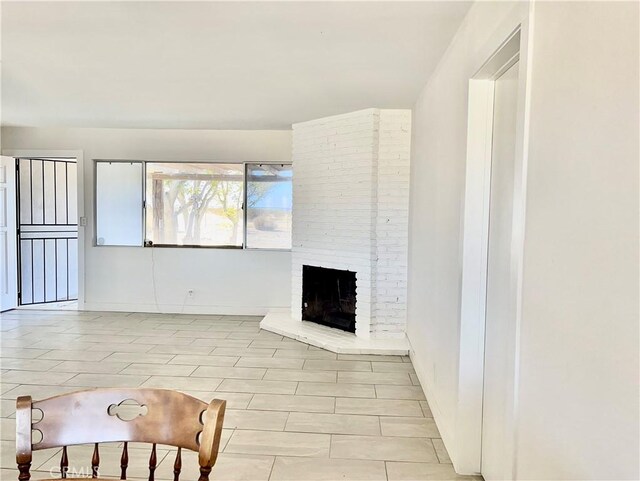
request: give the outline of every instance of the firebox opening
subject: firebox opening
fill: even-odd
[[[302,293],[302,319],[353,333],[355,332],[356,284],[356,272],[303,265]]]

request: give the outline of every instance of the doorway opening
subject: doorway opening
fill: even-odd
[[[16,161],[16,197],[18,285],[18,307],[40,307],[67,309],[77,309],[78,291],[78,182],[77,162],[75,158],[37,157],[18,157]]]
[[[469,82],[469,100],[465,200],[460,338],[460,377],[464,385],[466,399],[460,414],[466,421],[457,435],[472,441],[465,444],[461,454],[466,460],[465,472],[481,473],[488,481],[514,478],[515,431],[520,294],[523,248],[526,153],[525,124],[527,105],[527,57],[519,55],[527,50],[527,25],[523,24],[506,39],[483,64]]]

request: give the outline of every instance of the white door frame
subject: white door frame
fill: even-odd
[[[18,282],[17,265],[17,239],[15,233],[17,228],[16,221],[16,168],[15,161],[12,157],[2,156],[2,162],[6,160],[8,164],[0,166],[0,184],[5,184],[0,190],[5,192],[1,196],[5,198],[2,207],[5,212],[0,212],[0,215],[3,219],[3,223],[0,227],[5,230],[4,234],[6,235],[4,247],[7,252],[0,253],[0,257],[7,258],[8,264],[2,266],[2,271],[0,275],[7,278],[0,280],[0,285],[3,289],[2,295],[2,302],[0,302],[0,312],[12,309],[17,306],[17,286]]]
[[[486,291],[489,227],[489,208],[491,169],[494,81],[500,73],[519,59],[518,113],[516,129],[516,154],[514,174],[510,295],[516,316],[513,337],[513,398],[507,401],[513,411],[507,414],[509,428],[507,435],[510,442],[510,452],[505,453],[505,464],[509,479],[515,479],[515,441],[517,421],[517,405],[522,274],[524,238],[528,133],[531,46],[530,38],[532,14],[516,28],[498,40],[498,48],[485,58],[469,83],[469,104],[462,258],[460,345],[457,416],[455,436],[455,467],[457,472],[466,474],[481,473],[484,363],[485,351]]]
[[[77,221],[78,227],[78,310],[84,310],[85,302],[85,242],[86,234],[85,232],[86,220],[84,209],[84,158],[82,150],[42,150],[20,149],[18,150],[3,150],[1,155],[10,156],[16,158],[42,157],[75,158],[77,163],[77,213],[78,217]]]

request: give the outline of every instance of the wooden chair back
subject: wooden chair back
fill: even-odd
[[[137,389],[92,389],[62,395],[34,402],[29,395],[17,398],[16,421],[16,457],[20,481],[29,481],[32,451],[50,448],[63,448],[60,465],[62,478],[66,478],[68,467],[67,445],[95,444],[92,460],[92,477],[97,478],[99,466],[99,443],[124,442],[121,460],[121,479],[125,479],[128,465],[128,442],[140,442],[153,444],[149,464],[149,480],[153,481],[157,462],[156,444],[178,447],[174,468],[174,480],[178,481],[181,468],[181,448],[199,452],[200,481],[207,481],[218,454],[224,416],[226,401],[215,399],[208,404],[191,396],[171,390],[141,388]],[[39,411],[43,417],[35,421],[33,415]],[[33,432],[38,432],[40,439],[34,442]]]

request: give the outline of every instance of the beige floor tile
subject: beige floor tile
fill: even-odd
[[[415,372],[411,363],[385,362],[372,362],[372,368],[374,372],[400,372],[413,373]]]
[[[298,370],[276,369],[269,369],[266,373],[264,377],[265,380],[282,380],[295,381],[318,382],[326,382],[335,383],[337,380],[337,371],[310,371]]]
[[[409,375],[413,385],[415,386],[419,386],[421,385],[416,373],[409,373]]]
[[[276,358],[258,357],[241,357],[236,366],[248,367],[269,368],[276,369],[274,368],[287,369],[301,369],[305,361],[302,359]]]
[[[11,480],[12,481],[18,479],[18,476],[19,472],[18,472],[17,468],[12,469],[10,468],[0,468],[0,481],[7,481]]]
[[[48,349],[22,348],[15,348],[5,347],[7,348],[2,348],[1,353],[2,357],[14,358],[31,359],[39,357],[48,352]]]
[[[341,459],[300,458],[292,457],[283,457],[277,456],[270,481],[298,481],[302,480],[313,481],[335,481],[339,480],[362,481],[387,481],[384,462],[378,461],[345,460]]]
[[[221,453],[218,458],[210,476],[211,481],[268,481],[274,460],[274,456],[245,455]],[[197,452],[182,451],[182,467],[180,480],[197,480],[200,476]],[[173,467],[175,460],[175,453],[172,449],[157,468],[155,477],[157,481],[165,480],[173,480]]]
[[[286,358],[309,359],[326,359],[335,360],[338,356],[334,353],[329,351],[319,350],[303,350],[281,349],[277,349],[274,355],[275,358]]]
[[[274,394],[294,394],[297,382],[281,381],[247,380],[235,379],[225,379],[216,390],[219,391],[244,392]]]
[[[177,330],[173,336],[178,337],[182,337],[196,339],[225,339],[229,338],[229,332],[217,331],[212,331],[200,330],[203,327],[199,326],[184,326],[187,327],[193,327],[199,330],[196,330]]]
[[[433,417],[433,416],[427,401],[425,400],[419,402],[424,415],[424,417]]]
[[[303,351],[308,349],[308,345],[303,343],[285,338],[281,341],[267,340],[256,340],[252,341],[250,347],[253,348],[273,348],[281,350],[301,350]]]
[[[248,410],[241,410],[227,409],[224,420],[224,427],[228,429],[270,430],[279,431],[284,431],[289,413],[283,412]]]
[[[11,370],[2,375],[2,382],[22,384],[39,384],[41,385],[46,383],[57,384],[61,384],[75,376],[75,374],[71,373],[31,371],[25,371]]]
[[[103,344],[99,343],[73,343],[73,349],[81,351],[90,351],[103,352],[108,355],[115,352],[128,353],[144,353],[150,350],[152,347],[151,345],[139,344],[106,343]],[[62,346],[56,349],[66,349]]]
[[[386,464],[389,481],[416,481],[420,480],[427,481],[482,481],[482,477],[468,476],[461,476],[456,474],[452,466],[447,464],[421,463],[393,462],[387,462]]]
[[[45,340],[49,341],[65,343],[68,345],[71,345],[75,342],[83,342],[83,336],[74,334],[66,334],[47,332],[43,332],[39,329],[32,332],[26,333],[21,339],[29,340],[35,343],[41,340]]]
[[[229,366],[234,366],[240,358],[239,357],[223,356],[195,355],[178,354],[169,361],[169,364],[180,364],[202,366],[216,366],[220,367]]]
[[[8,399],[8,400],[2,399],[4,400],[0,400],[0,417],[5,418],[13,417],[15,413],[16,409],[16,404],[15,400]]]
[[[123,362],[110,362],[105,360],[100,362],[96,361],[50,361],[59,363],[50,371],[70,373],[118,373],[120,372],[129,365],[129,363]]]
[[[31,385],[25,384],[23,385],[19,385],[8,391],[2,394],[2,398],[15,400],[20,396],[32,396],[33,400],[40,400],[66,393],[85,389],[81,387],[50,385]]]
[[[289,395],[255,394],[249,404],[248,409],[297,412],[315,413],[334,413],[335,398],[331,397],[305,396]]]
[[[139,337],[133,340],[133,343],[139,344],[156,345],[161,345],[182,346],[191,345],[195,340],[188,338],[179,338],[171,336],[150,336],[148,335],[143,337]]]
[[[115,352],[103,360],[106,362],[125,362],[129,363],[162,364],[168,364],[175,356],[171,354],[145,353]]]
[[[0,418],[0,439],[4,441],[15,441],[16,433],[16,428],[15,419],[11,418],[6,418],[2,417],[4,418]]]
[[[191,390],[211,392],[216,390],[222,381],[222,379],[206,378],[198,378],[175,376],[152,376],[142,384],[142,387],[147,387],[182,390]]]
[[[423,414],[418,401],[404,400],[362,399],[364,398],[336,398],[336,413],[351,414],[361,414],[385,416],[423,417]]]
[[[4,337],[6,333],[0,333],[3,336],[0,340],[0,349],[11,348],[16,348],[21,349],[30,348],[33,346],[33,342],[23,339],[16,339]]]
[[[450,464],[451,460],[449,456],[445,446],[442,439],[434,439],[432,440],[439,462],[441,463]]]
[[[199,338],[191,340],[194,346],[208,346],[212,348],[216,347],[233,348],[243,349],[244,348],[248,348],[251,341],[249,340],[227,339],[205,338]],[[178,339],[187,339],[185,338],[175,338]]]
[[[8,441],[0,441],[0,467],[4,469],[16,469],[17,473],[16,456],[16,448],[15,441],[6,440]],[[34,451],[32,461],[32,469],[36,469],[53,456],[57,455],[61,451],[58,449],[48,449],[46,450]],[[17,475],[16,477],[10,478],[12,481],[17,479]]]
[[[44,359],[68,361],[101,361],[113,352],[106,351],[108,352],[92,350],[52,350],[40,356],[39,359]]]
[[[4,381],[3,381],[1,382],[0,383],[0,396],[1,394],[4,398],[4,394],[9,392],[18,387],[19,385],[20,384],[12,383],[8,383]]]
[[[209,355],[216,356],[227,356],[250,357],[267,357],[272,358],[275,352],[275,349],[239,348],[229,347],[218,347],[211,351]]]
[[[318,433],[337,434],[370,435],[380,435],[380,423],[377,416],[354,415],[290,412],[285,429],[286,431]]]
[[[250,481],[288,479],[294,480],[385,480],[385,460],[400,477],[412,470],[428,473],[423,466],[436,466],[447,477],[452,465],[398,462],[400,452],[413,461],[422,455],[420,442],[428,442],[433,453],[441,447],[432,441],[438,434],[408,356],[340,355],[259,329],[259,317],[161,314],[52,312],[33,310],[27,315],[21,312],[2,322],[0,328],[9,333],[1,338],[0,365],[4,390],[0,406],[2,438],[12,437],[15,396],[29,394],[39,399],[92,386],[142,385],[176,389],[208,402],[214,398],[227,399],[227,412],[220,458],[211,478]],[[140,468],[129,472],[129,479],[146,479],[149,446],[131,445]],[[156,471],[156,481],[173,481],[173,457],[162,447],[165,456]],[[183,479],[199,478],[197,454],[184,452]],[[112,465],[114,475],[119,474],[119,450],[104,451],[102,466]],[[5,381],[16,370],[31,374],[34,384],[20,384],[22,380]],[[343,437],[356,441],[346,454],[363,459],[339,459]],[[12,479],[15,474],[12,440],[2,441],[10,446],[9,466]],[[90,465],[91,449],[90,445],[85,456],[74,455],[80,464]],[[51,381],[50,374],[75,376],[63,382]],[[373,450],[366,446],[373,437],[379,442]],[[44,467],[38,474],[49,477]],[[330,451],[332,437],[337,448]],[[58,467],[58,458],[51,462]]]
[[[225,453],[250,454],[299,456],[328,458],[329,454],[331,435],[317,434],[246,430],[235,430],[225,449]]]
[[[249,330],[240,330],[229,333],[228,337],[226,338],[233,339],[264,340],[283,341],[283,336],[268,331],[251,329]]]
[[[204,366],[200,366],[190,375],[193,377],[215,377],[231,379],[238,379],[257,380],[262,379],[266,372],[266,369],[249,368],[241,367],[224,367]]]
[[[433,418],[398,417],[391,417],[381,416],[380,420],[382,435],[387,436],[412,437],[417,437],[440,438],[439,432]]]
[[[83,335],[77,337],[74,342],[104,343],[113,343],[124,344],[131,343],[138,340],[138,336],[126,335],[102,335],[98,336],[88,335]]]
[[[382,399],[396,399],[419,400],[424,400],[425,398],[424,392],[420,386],[410,386],[388,385],[375,385],[376,397]]]
[[[132,374],[169,376],[188,376],[196,370],[198,366],[180,365],[156,364],[133,363],[119,372],[122,374]]]
[[[0,369],[7,370],[21,370],[46,371],[61,363],[61,361],[46,360],[38,359],[8,358],[2,357],[0,360]]]
[[[332,435],[331,444],[331,458],[379,460],[388,461],[429,462],[437,462],[437,456],[429,439],[374,436]]]
[[[209,402],[214,398],[219,399],[223,399],[227,401],[227,409],[247,409],[248,406],[254,395],[253,393],[245,393],[223,392],[212,392],[209,396],[205,398],[197,396],[194,396]]]
[[[296,394],[301,395],[314,395],[323,396],[344,397],[367,398],[376,398],[374,386],[363,384],[348,384],[326,383],[299,382]]]
[[[140,387],[143,382],[147,380],[150,376],[144,376],[117,374],[79,374],[64,383],[65,385],[70,386],[95,387]]]
[[[347,371],[362,371],[371,372],[371,363],[367,361],[348,361],[324,359],[320,360],[314,359],[305,360],[304,367],[305,370],[324,370]]]
[[[412,385],[408,373],[391,373],[369,372],[338,372],[338,383],[349,383],[372,384],[403,385]]]
[[[147,351],[150,353],[171,354],[178,355],[182,354],[187,355],[206,355],[210,353],[214,348],[205,346],[185,346],[163,345],[154,345]]]

